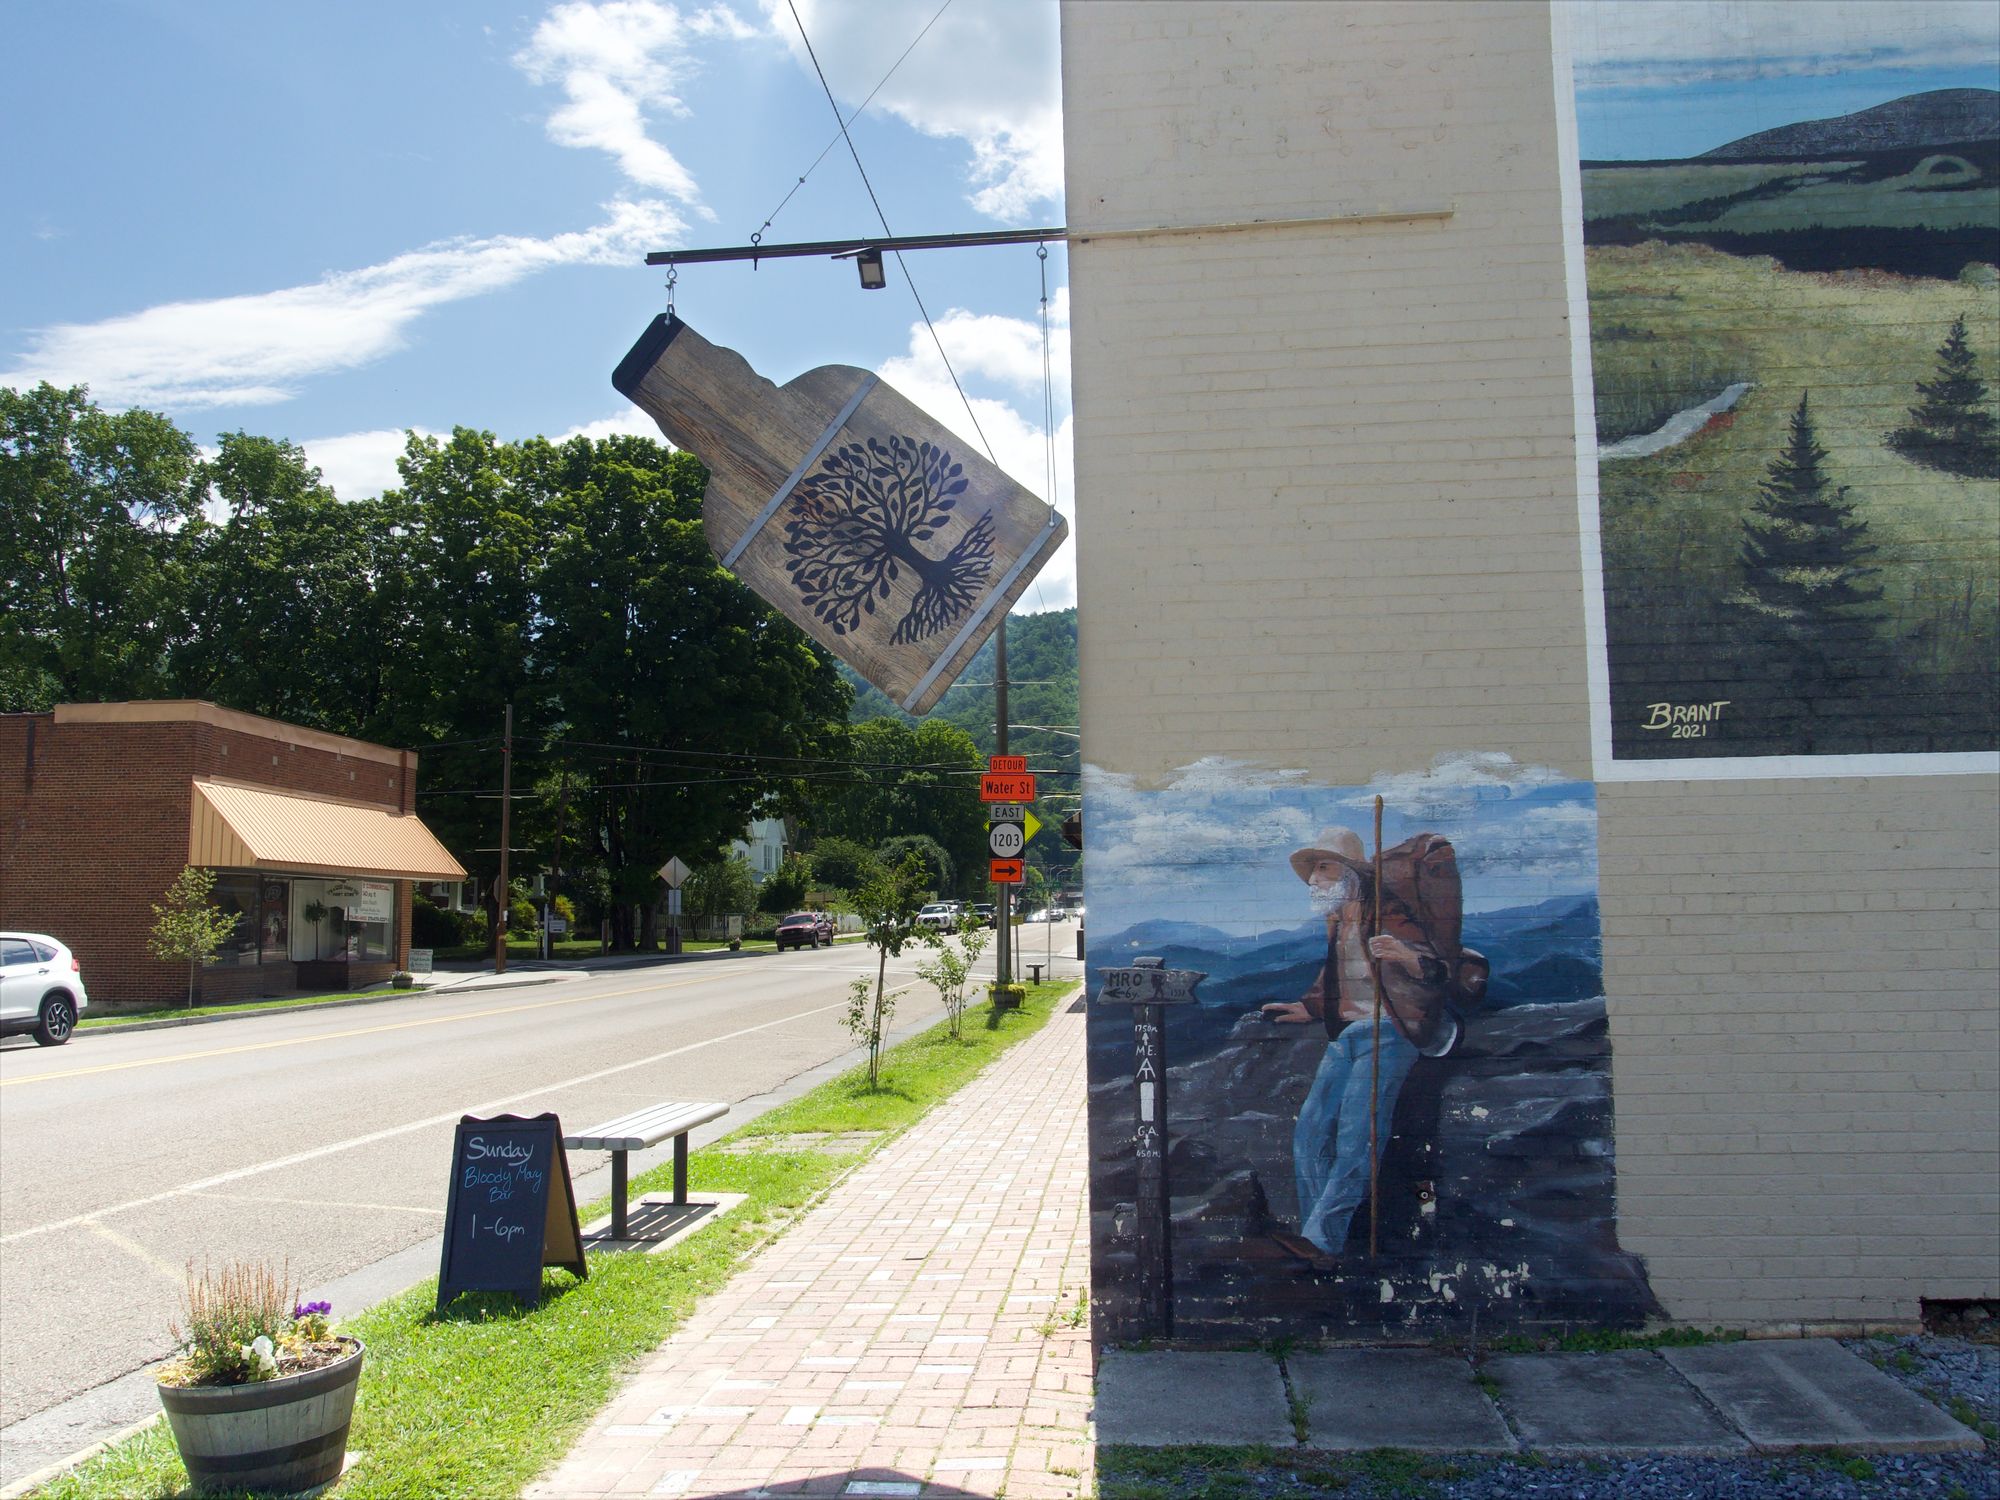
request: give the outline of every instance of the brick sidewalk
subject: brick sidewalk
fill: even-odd
[[[533,1500],[610,1496],[994,1496],[1004,1484],[1007,1500],[1052,1500],[1085,1494],[1092,1466],[1089,1328],[1068,1323],[1089,1278],[1083,1015],[1063,1009],[1035,1036],[1008,1051],[987,1072],[865,1163],[704,1305],[635,1372],[554,1473],[525,1492]]]

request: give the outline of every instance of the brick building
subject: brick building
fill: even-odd
[[[1079,536],[1079,626],[1092,973],[1148,955],[1207,977],[1165,1020],[1172,1334],[1216,1343],[1676,1321],[1762,1326],[1914,1324],[1925,1303],[2000,1297],[2000,740],[1995,723],[1995,455],[1947,454],[1916,388],[1954,359],[1998,390],[1993,91],[1960,87],[1941,62],[1994,77],[1994,35],[1949,34],[1896,7],[1852,8],[1883,35],[1822,59],[1774,6],[1490,3],[1066,3],[1061,7]],[[1158,1334],[1137,1223],[1133,1020],[1119,1006],[1092,1004],[1093,1314],[1110,1341]],[[1455,849],[1462,914],[1382,866],[1401,926],[1370,927],[1375,854],[1430,835]],[[1443,1002],[1461,1027],[1411,1038],[1373,999]],[[1448,963],[1469,947],[1491,962],[1483,994]]]
[[[197,702],[65,704],[48,713],[0,715],[0,926],[48,932],[76,952],[94,1003],[175,1001],[185,992],[186,973],[147,952],[152,907],[186,864],[216,871],[215,903],[238,917],[237,930],[199,976],[199,995],[213,1001],[378,983],[407,963],[412,883],[463,879],[464,871],[414,814],[416,754]]]

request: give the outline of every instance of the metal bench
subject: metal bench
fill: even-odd
[[[688,1131],[728,1113],[729,1105],[717,1102],[687,1103],[668,1102],[641,1110],[579,1132],[564,1134],[566,1149],[606,1150],[612,1153],[613,1203],[610,1238],[620,1240],[627,1238],[627,1152],[651,1148],[671,1135],[674,1139],[674,1203],[681,1206],[687,1202]]]
[[[1030,983],[1040,984],[1042,970],[1046,965],[1046,961],[1030,961],[1024,965],[1030,972]]]

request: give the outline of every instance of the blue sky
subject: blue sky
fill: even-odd
[[[1586,161],[1676,158],[1696,155],[1748,134],[1799,121],[1849,113],[1917,92],[1948,88],[2000,88],[2000,15],[1989,0],[1610,0],[1568,0],[1568,22],[1575,67],[1580,152]]]
[[[580,0],[505,10],[464,0],[307,6],[232,0],[113,0],[13,10],[0,124],[19,143],[0,240],[0,384],[86,383],[105,405],[161,409],[205,442],[237,428],[296,440],[348,499],[391,483],[404,429],[486,428],[504,437],[657,430],[609,386],[611,369],[664,304],[663,272],[642,265],[648,249],[746,243],[837,132],[786,0],[674,5],[647,0]],[[890,226],[900,234],[1063,223],[1056,6],[1031,0],[798,0],[798,10],[841,104],[850,112],[937,16],[852,129]],[[971,428],[893,265],[889,290],[863,294],[851,265],[813,260],[684,269],[676,293],[681,317],[780,383],[822,362],[874,368],[962,434]],[[1031,247],[913,254],[908,262],[1001,463],[1037,493],[1045,493],[1038,260]],[[764,235],[775,243],[879,230],[844,145],[829,153]],[[1070,513],[1066,261],[1060,244],[1050,247],[1061,507]],[[1023,600],[1030,610],[1074,602],[1068,549]]]
[[[1421,771],[1380,773],[1363,787],[1325,787],[1299,774],[1213,759],[1187,768],[1165,786],[1148,789],[1096,768],[1085,772],[1085,819],[1089,829],[1093,929],[1113,935],[1142,920],[1163,918],[1197,922],[1239,936],[1297,927],[1310,919],[1308,897],[1288,858],[1297,849],[1313,846],[1330,828],[1353,828],[1372,851],[1373,798],[1384,797],[1384,846],[1425,831],[1448,835],[1458,853],[1467,911],[1498,910],[1565,896],[1596,895],[1597,876],[1595,788],[1544,768],[1519,765],[1502,753],[1446,754]]]

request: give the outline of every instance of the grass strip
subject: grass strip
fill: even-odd
[[[338,1500],[445,1497],[487,1500],[516,1493],[562,1455],[614,1393],[624,1370],[671,1334],[703,1297],[721,1288],[746,1259],[806,1209],[864,1156],[782,1148],[725,1151],[729,1144],[804,1131],[883,1131],[875,1148],[962,1086],[1003,1051],[1034,1033],[1074,989],[1074,983],[1032,985],[1021,1008],[993,1014],[984,1005],[968,1009],[961,1039],[951,1039],[943,1022],[883,1053],[881,1086],[870,1091],[864,1067],[849,1071],[690,1156],[690,1191],[744,1193],[747,1200],[728,1217],[661,1254],[592,1254],[587,1281],[547,1272],[543,1305],[531,1311],[501,1294],[468,1294],[437,1318],[434,1279],[339,1325],[368,1344],[349,1448],[362,1458],[326,1493]],[[37,1500],[131,1500],[179,1495],[188,1481],[168,1430],[160,1422],[33,1492]],[[632,1193],[671,1189],[670,1162],[634,1179]],[[609,1210],[608,1197],[586,1208],[585,1220]]]

